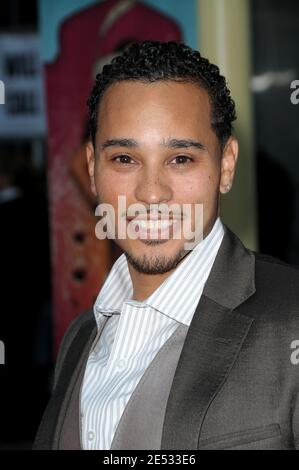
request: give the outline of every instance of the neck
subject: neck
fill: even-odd
[[[166,273],[160,274],[146,274],[138,272],[129,262],[128,266],[132,282],[133,288],[133,300],[142,302],[152,294],[172,273],[176,268],[174,268]]]

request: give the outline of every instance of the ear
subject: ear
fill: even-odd
[[[96,190],[94,174],[95,174],[95,162],[94,147],[91,141],[90,140],[87,144],[86,148],[87,166],[90,179],[91,190],[94,195],[97,196],[97,192]]]
[[[221,162],[221,172],[219,189],[221,193],[225,194],[231,189],[233,182],[237,161],[238,155],[238,148],[239,148],[237,139],[235,137],[231,136],[228,140],[222,153]]]

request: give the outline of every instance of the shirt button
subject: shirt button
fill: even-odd
[[[95,433],[93,431],[89,431],[87,436],[90,441],[94,439],[95,437]]]
[[[117,365],[119,369],[123,369],[126,366],[127,362],[125,358],[121,358],[123,359],[119,359],[117,362]]]

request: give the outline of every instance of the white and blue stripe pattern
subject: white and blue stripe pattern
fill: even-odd
[[[133,289],[126,258],[124,254],[115,262],[99,294],[94,307],[95,316],[99,329],[108,314],[110,317],[88,358],[80,397],[81,415],[81,445],[85,449],[109,450],[117,427],[126,405],[145,371],[160,349],[181,323],[189,326],[223,238],[224,228],[218,217],[208,236],[194,248],[152,295],[142,302],[132,301]]]

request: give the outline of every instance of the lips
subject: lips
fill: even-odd
[[[152,217],[148,219],[146,218],[136,217],[134,218],[127,218],[131,225],[131,226],[135,228],[135,233],[138,233],[139,238],[148,238],[153,239],[165,238],[170,238],[170,233],[180,224],[181,218],[177,218],[161,217],[160,218]]]

